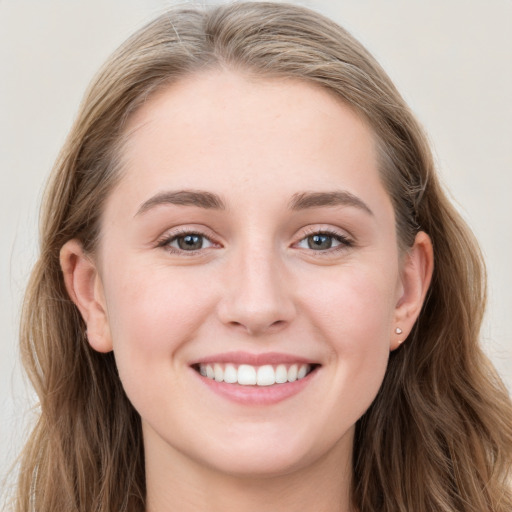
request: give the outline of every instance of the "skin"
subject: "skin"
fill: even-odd
[[[142,418],[146,456],[148,511],[350,511],[349,496],[354,425],[372,402],[382,382],[389,355],[407,337],[419,313],[432,274],[432,249],[428,236],[420,232],[413,247],[405,254],[399,253],[392,203],[379,177],[374,138],[370,129],[351,109],[319,87],[295,81],[253,79],[224,69],[188,77],[155,95],[132,117],[126,130],[130,138],[123,155],[123,177],[104,205],[100,245],[94,257],[84,253],[78,240],[70,240],[60,253],[67,288],[87,323],[89,343],[100,352],[114,351],[124,389]],[[201,358],[234,350],[255,354],[278,352],[305,358],[320,365],[300,393],[272,405],[239,404],[211,391],[189,365]],[[166,191],[203,190],[221,198],[224,209],[159,202],[153,198]],[[349,202],[295,209],[289,203],[303,192],[348,192],[365,206]],[[188,232],[203,234],[203,248],[193,251],[179,250],[179,237]],[[309,246],[313,233],[325,233],[333,247],[319,250]]]

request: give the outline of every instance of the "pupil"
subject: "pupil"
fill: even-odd
[[[178,238],[178,244],[180,249],[187,250],[196,250],[202,248],[202,238],[200,235],[196,235],[190,234],[192,235],[186,235]]]
[[[308,245],[310,249],[318,250],[323,249],[328,249],[332,247],[332,237],[328,235],[317,234],[312,236],[308,237]]]

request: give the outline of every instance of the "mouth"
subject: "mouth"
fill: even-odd
[[[234,351],[205,357],[200,360],[193,361],[189,366],[200,382],[208,389],[219,396],[244,406],[267,406],[279,403],[303,392],[306,388],[310,388],[322,365],[315,361],[297,355],[273,352],[256,354],[240,351]]]
[[[302,380],[313,372],[320,365],[307,363],[289,363],[256,365],[215,362],[209,362],[207,363],[199,363],[192,365],[192,368],[202,376],[209,380],[242,386],[248,386],[265,387],[286,384]]]

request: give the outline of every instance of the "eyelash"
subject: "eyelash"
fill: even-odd
[[[179,229],[181,230],[176,231],[171,234],[167,234],[163,237],[157,241],[157,247],[163,248],[167,251],[173,254],[188,256],[192,256],[196,255],[205,248],[201,247],[200,249],[192,250],[185,250],[173,247],[169,245],[180,238],[188,236],[196,236],[208,241],[212,246],[219,245],[209,237],[200,231],[184,229]]]
[[[310,231],[305,233],[304,235],[295,245],[308,239],[309,237],[317,235],[330,237],[336,241],[340,244],[337,246],[333,247],[323,250],[306,249],[315,256],[320,257],[324,257],[329,256],[340,251],[346,250],[349,248],[354,246],[354,241],[346,235],[340,233],[333,230],[325,229],[311,229]]]
[[[347,236],[332,230],[325,230],[311,229],[309,232],[305,233],[303,237],[297,242],[293,244],[295,246],[313,236],[317,235],[331,237],[340,244],[337,246],[323,250],[305,249],[314,255],[320,257],[329,255],[334,253],[354,246],[354,242]],[[219,245],[209,237],[199,231],[182,229],[165,236],[157,241],[157,247],[161,247],[174,254],[187,255],[195,255],[206,248],[201,247],[200,249],[192,250],[185,250],[172,247],[170,244],[182,237],[189,236],[196,236],[208,241],[212,246]]]

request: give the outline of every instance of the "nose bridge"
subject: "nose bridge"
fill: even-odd
[[[291,320],[295,311],[292,294],[280,254],[277,248],[267,240],[260,242],[253,240],[241,245],[234,253],[229,263],[230,268],[227,272],[227,289],[221,305],[221,319],[225,323],[244,327],[246,331],[252,334],[258,334],[284,325]]]

